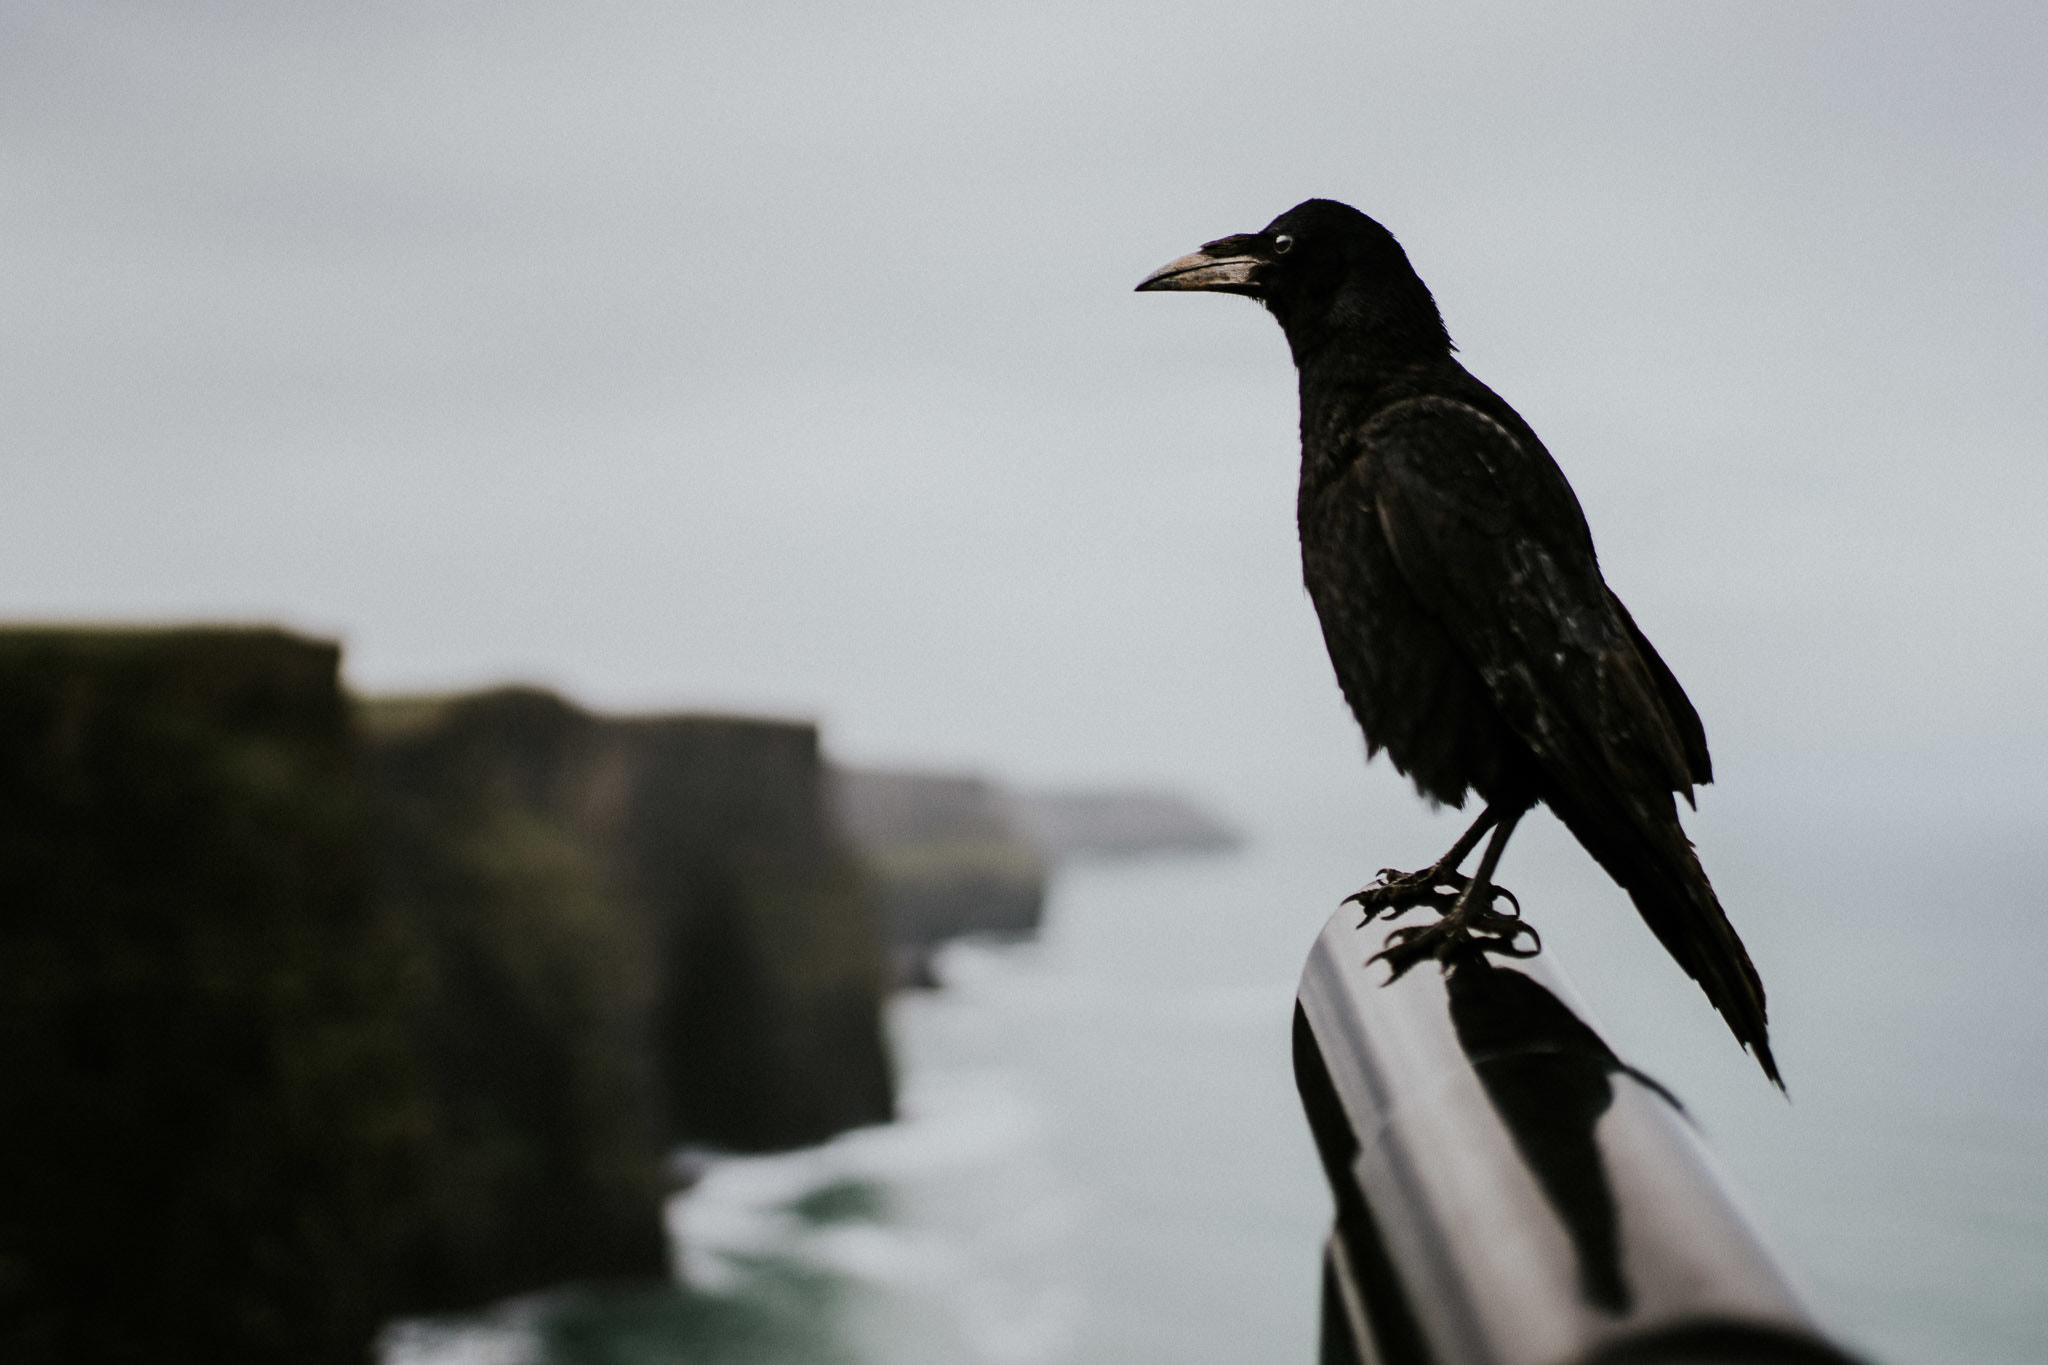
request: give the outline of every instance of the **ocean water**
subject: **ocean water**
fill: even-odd
[[[711,1160],[701,1182],[671,1205],[681,1284],[677,1288],[540,1295],[470,1321],[404,1325],[390,1337],[386,1365],[652,1365],[656,1362],[1022,1365],[1313,1360],[1320,1246],[1330,1206],[1291,1084],[1289,1027],[1295,978],[1306,949],[1340,897],[1373,869],[1353,848],[1304,835],[1224,857],[1086,865],[1062,870],[1036,941],[956,944],[941,959],[943,990],[900,996],[890,1007],[902,1081],[902,1120],[799,1153]],[[1820,1311],[1846,1341],[1883,1363],[2048,1360],[2048,1016],[2037,984],[2048,950],[2034,845],[2005,829],[1936,841],[1871,827],[1816,865],[1797,822],[1719,833],[1715,874],[1773,988],[1774,1025],[1793,1098],[1778,1097],[1569,839],[1538,820],[1509,857],[1515,885],[1612,1045],[1682,1095]]]

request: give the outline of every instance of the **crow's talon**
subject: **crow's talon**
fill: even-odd
[[[1484,903],[1470,903],[1430,925],[1409,926],[1389,931],[1381,950],[1368,959],[1367,965],[1383,960],[1391,967],[1390,984],[1419,962],[1432,957],[1445,964],[1463,955],[1490,953],[1516,958],[1531,958],[1542,950],[1539,933],[1522,919],[1518,900],[1504,888],[1488,885]],[[1493,907],[1503,899],[1513,908],[1511,914]],[[1387,915],[1391,918],[1410,907],[1405,904]],[[1368,906],[1368,923],[1377,912]],[[1530,942],[1525,946],[1519,940],[1525,934]]]
[[[1392,868],[1382,868],[1375,881],[1345,899],[1344,903],[1357,905],[1365,915],[1360,927],[1378,918],[1395,919],[1418,905],[1430,905],[1441,916],[1454,907],[1459,896],[1469,883],[1469,879],[1456,871],[1434,867],[1407,874]]]

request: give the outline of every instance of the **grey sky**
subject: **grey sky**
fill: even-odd
[[[1243,302],[1129,294],[1150,267],[1317,193],[1351,201],[1391,226],[1434,289],[1469,365],[1531,419],[1576,482],[1612,580],[1700,703],[1725,782],[1765,804],[1993,795],[2038,825],[2043,808],[2048,382],[2048,17],[2035,5],[1043,5],[527,3],[0,3],[0,383],[8,493],[0,502],[0,611],[17,618],[275,618],[346,639],[354,680],[372,689],[539,679],[603,704],[724,706],[818,715],[844,754],[986,767],[1032,780],[1161,777],[1216,795],[1353,790],[1359,743],[1337,700],[1293,558],[1293,378],[1278,329]],[[1407,800],[1384,773],[1362,785],[1393,811]]]

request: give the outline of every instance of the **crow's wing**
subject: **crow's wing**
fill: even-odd
[[[1672,790],[1686,795],[1707,773],[1704,733],[1689,702],[1602,580],[1581,510],[1559,470],[1544,450],[1471,404],[1443,398],[1418,398],[1388,408],[1362,432],[1376,514],[1403,578],[1479,672],[1502,714],[1554,781],[1569,790],[1592,788],[1648,795]]]
[[[1656,684],[1659,696],[1681,739],[1693,784],[1712,783],[1712,767],[1703,724],[1675,676],[1640,630],[1622,602],[1609,589],[1609,602],[1615,614],[1627,631]],[[1690,791],[1685,791],[1688,802],[1692,800]]]

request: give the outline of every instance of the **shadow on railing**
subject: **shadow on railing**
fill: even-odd
[[[1570,989],[1546,957],[1505,964],[1474,955],[1445,972],[1425,963],[1384,987],[1385,967],[1365,967],[1383,931],[1361,927],[1349,907],[1332,917],[1309,956],[1297,999],[1294,1048],[1297,1083],[1336,1202],[1336,1222],[1325,1251],[1322,1361],[1328,1365],[1717,1365],[1721,1362],[1844,1363],[1853,1359],[1824,1338],[1668,1089],[1622,1062],[1572,1006]]]

